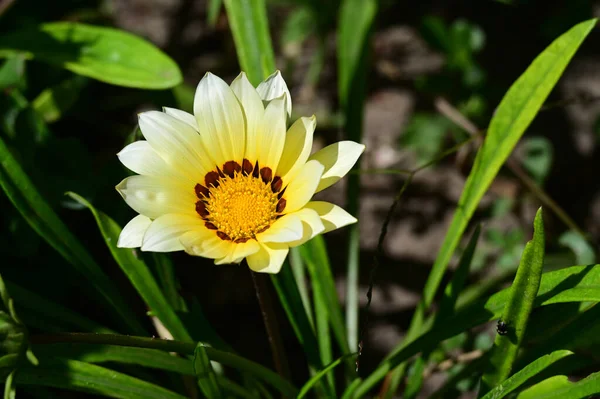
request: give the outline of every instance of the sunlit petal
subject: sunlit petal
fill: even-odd
[[[312,197],[320,181],[324,168],[322,164],[314,160],[308,162],[302,166],[295,177],[287,187],[283,197],[286,201],[285,213],[291,213],[303,207]]]
[[[280,71],[277,71],[271,75],[263,82],[262,81],[256,89],[263,101],[268,102],[285,95],[285,107],[288,117],[291,117],[292,103],[290,93],[286,83],[281,75]]]
[[[241,72],[235,80],[231,83],[231,88],[241,104],[246,120],[246,145],[244,157],[248,159],[253,163],[258,159],[258,146],[262,129],[263,118],[264,114],[264,107],[261,99],[257,91],[248,80],[245,73]]]
[[[313,139],[313,135],[316,125],[316,119],[314,115],[311,118],[303,117],[299,119],[288,129],[282,154],[277,169],[276,175],[281,176],[284,182],[292,181],[298,171],[306,162],[310,154],[312,147]]]
[[[194,230],[208,230],[204,226],[204,221],[198,216],[179,214],[166,214],[153,221],[147,230],[143,240],[142,251],[167,252],[183,250],[184,248],[180,241],[180,237],[186,232]]]
[[[334,184],[347,174],[364,150],[366,146],[350,141],[343,141],[328,146],[314,154],[308,159],[312,160],[316,160],[324,166],[324,171],[319,184],[316,190],[318,192]]]
[[[251,255],[246,258],[250,269],[256,272],[269,273],[274,274],[279,272],[289,251],[289,247],[284,244],[271,243],[267,244],[261,244],[261,247],[259,251]]]
[[[121,232],[117,243],[117,247],[124,248],[136,248],[141,247],[144,235],[146,231],[152,222],[150,218],[142,215],[138,215],[125,225],[125,226]]]

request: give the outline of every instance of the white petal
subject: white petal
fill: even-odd
[[[259,141],[257,142],[259,167],[269,167],[274,172],[277,170],[278,164],[282,154],[286,138],[286,120],[284,106],[284,100],[282,96],[270,102],[265,110],[261,131],[259,135]]]
[[[144,234],[150,225],[152,220],[147,217],[142,215],[138,215],[125,225],[120,234],[117,244],[117,247],[122,248],[136,248],[141,247]]]
[[[303,165],[293,180],[289,184],[286,189],[283,197],[286,201],[285,213],[291,213],[300,209],[311,199],[314,194],[316,189],[319,184],[324,168],[318,161],[312,160]]]
[[[293,214],[296,215],[302,220],[303,231],[302,229],[302,237],[298,240],[287,243],[291,247],[295,247],[301,245],[324,231],[325,227],[321,219],[315,210],[305,207]]]
[[[137,212],[152,219],[155,219],[165,214],[172,213],[195,214],[195,203],[197,200],[193,187],[188,187],[175,181],[162,178],[136,175],[124,179],[116,188],[128,205]]]
[[[171,177],[180,177],[152,148],[148,142],[143,140],[140,140],[132,143],[123,148],[117,155],[122,164],[132,171],[141,175]]]
[[[257,91],[248,80],[245,73],[241,72],[235,80],[231,83],[231,88],[241,104],[245,116],[246,124],[246,145],[244,157],[250,160],[253,165],[258,158],[258,151],[259,135],[262,128],[262,124],[264,113],[264,107],[261,99]]]
[[[301,166],[305,164],[310,154],[312,147],[313,139],[313,135],[316,125],[316,119],[314,115],[311,118],[303,117],[299,119],[288,129],[285,140],[284,148],[277,169],[276,176],[280,176],[285,184],[293,179]]]
[[[226,162],[231,160],[241,162],[244,156],[246,127],[240,103],[230,87],[222,79],[208,72],[198,85],[194,100],[194,114],[198,124],[198,128],[204,144],[214,162],[220,167]]]
[[[186,252],[191,255],[214,259],[219,259],[225,256],[230,252],[232,244],[230,241],[226,241],[219,238],[214,230],[203,229],[205,230],[194,230],[183,234],[180,238],[180,240]]]
[[[140,114],[139,119],[140,128],[145,138],[153,149],[166,163],[189,179],[195,181],[203,181],[206,173],[214,169],[214,163],[210,161],[204,149],[200,135],[190,125],[162,112],[150,111]]]
[[[325,168],[316,192],[318,192],[330,186],[340,180],[354,165],[364,150],[366,146],[350,141],[343,141],[327,146],[313,155],[308,159],[319,161]]]
[[[320,217],[325,228],[323,233],[325,233],[356,222],[358,220],[340,207],[328,202],[320,201],[311,201],[306,205],[304,209],[312,209],[316,211]]]
[[[268,102],[285,94],[286,98],[286,102],[285,107],[288,117],[291,117],[292,104],[291,97],[288,87],[281,75],[280,71],[276,71],[276,72],[269,76],[265,81],[261,82],[257,88],[257,92],[258,92],[263,101]]]
[[[284,261],[289,251],[289,247],[284,244],[270,243],[272,244],[261,244],[261,247],[259,251],[251,255],[246,258],[248,264],[251,270],[258,272],[270,273],[274,274],[279,272]]]
[[[302,220],[294,213],[292,214],[287,214],[277,220],[265,231],[257,235],[257,240],[260,242],[271,242],[284,243],[298,240],[302,238],[302,233],[303,229]]]
[[[180,241],[180,237],[185,233],[192,230],[207,230],[202,219],[198,216],[175,214],[168,214],[160,217],[153,221],[143,238],[143,244],[141,248],[142,251],[164,252],[169,252],[183,250],[184,248]]]
[[[225,264],[238,263],[248,256],[254,254],[260,250],[260,244],[255,240],[250,240],[244,243],[233,243],[231,250],[229,254],[223,258],[214,261],[216,265]]]
[[[194,130],[198,131],[198,125],[194,115],[178,109],[166,107],[163,107],[163,112],[178,119],[183,122],[187,123],[189,125],[194,128]]]

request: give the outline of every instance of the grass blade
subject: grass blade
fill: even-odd
[[[75,270],[86,278],[96,297],[101,298],[106,307],[116,314],[128,329],[129,331],[141,334],[145,334],[145,331],[129,310],[130,308],[121,298],[110,280],[83,246],[68,229],[40,194],[10,152],[3,140],[0,137],[0,185],[10,200],[31,227],[71,264]]]
[[[256,86],[263,80],[275,71],[275,66],[274,55],[269,30],[265,0],[225,0],[224,2],[231,29],[235,43],[238,59],[242,69],[246,72],[251,83]]]
[[[573,352],[566,350],[559,350],[539,358],[519,371],[483,396],[482,399],[498,399],[502,398],[519,387],[531,378],[559,360],[565,357],[573,354]]]
[[[561,375],[552,377],[545,380],[526,390],[517,396],[517,399],[577,399],[588,398],[600,393],[600,371],[589,375],[585,379],[575,382],[570,382],[567,376]]]
[[[130,399],[185,399],[185,397],[154,384],[108,369],[95,365],[73,360],[47,359],[34,368],[29,366],[20,368],[15,378],[16,382],[20,384],[46,386],[100,395],[113,398]]]
[[[362,133],[362,123],[366,90],[366,80],[371,29],[377,10],[377,0],[343,0],[340,5],[338,28],[338,94],[345,117],[345,128],[347,139],[361,143]],[[358,348],[359,322],[359,297],[358,289],[359,267],[359,226],[356,224],[349,227],[348,263],[347,267],[346,318],[346,334],[349,348]],[[347,211],[356,217],[358,213],[359,186],[360,182],[359,175],[349,173],[347,191]],[[355,167],[359,168],[360,160]]]
[[[506,335],[497,334],[490,358],[490,364],[483,376],[480,391],[480,395],[487,393],[491,388],[497,386],[509,376],[518,351],[524,336],[530,314],[537,296],[542,272],[545,249],[545,239],[542,212],[541,207],[537,212],[534,222],[534,233],[532,241],[528,242],[523,253],[509,296],[504,309],[502,318],[509,328]]]
[[[171,333],[175,339],[186,341],[193,341],[185,327],[163,294],[146,264],[142,260],[135,256],[131,249],[119,248],[116,246],[122,229],[115,221],[102,212],[97,210],[94,206],[82,197],[74,193],[70,192],[68,194],[71,198],[85,206],[91,211],[97,223],[101,233],[112,255],[136,290],[143,299],[153,313]]]
[[[501,316],[510,296],[510,287],[493,295],[485,301],[479,301],[468,307],[457,311],[455,315],[448,319],[444,325],[434,329],[432,321],[423,325],[422,333],[414,340],[402,344],[392,351],[384,361],[363,382],[356,390],[355,395],[359,397],[364,395],[390,371],[395,367],[419,352],[430,350],[436,346],[442,341],[477,325],[497,319]],[[600,265],[589,266],[574,266],[543,274],[541,280],[534,307],[544,306],[556,303],[579,302],[600,302]]]
[[[202,343],[198,343],[194,352],[194,370],[195,374],[198,379],[198,384],[204,395],[208,398],[218,399],[222,397],[221,390],[211,363],[204,346]]]
[[[320,371],[308,381],[304,385],[301,389],[296,399],[300,399],[306,396],[306,395],[318,381],[330,372],[334,368],[340,364],[346,359],[357,355],[353,353],[354,354],[348,354],[341,357],[332,362],[328,365],[322,370]]]

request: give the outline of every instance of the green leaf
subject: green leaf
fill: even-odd
[[[13,370],[8,376],[5,381],[5,383],[4,396],[3,394],[4,399],[16,399],[16,388],[13,383],[14,379],[15,371]]]
[[[299,395],[298,393],[297,399],[300,399],[306,396],[306,395],[318,381],[330,372],[334,368],[343,362],[345,359],[350,358],[357,355],[354,353],[350,354],[347,354],[339,358],[332,362],[314,376],[308,381],[304,385],[301,389]]]
[[[173,309],[160,289],[148,267],[141,259],[135,256],[133,250],[124,248],[117,248],[118,239],[122,229],[115,221],[105,214],[97,209],[82,197],[74,193],[70,192],[66,194],[73,199],[88,208],[92,213],[97,223],[101,233],[112,255],[136,290],[149,307],[151,311],[162,323],[173,336],[176,340],[189,341],[193,341],[185,327]]]
[[[361,142],[369,56],[371,28],[377,12],[378,2],[374,0],[343,0],[340,4],[339,17],[337,33],[338,77],[338,95],[345,119],[344,128],[348,139],[357,142]],[[352,348],[358,348],[359,322],[359,283],[360,251],[359,228],[358,223],[349,227],[348,258],[346,280],[346,335],[347,345]],[[358,174],[349,174],[346,196],[347,200],[346,210],[354,216],[358,216],[360,179]],[[360,160],[354,167],[360,169]]]
[[[534,222],[534,233],[532,241],[528,242],[523,253],[514,281],[511,287],[510,294],[504,309],[502,319],[507,325],[508,331],[506,335],[497,334],[494,345],[491,350],[490,363],[482,378],[480,390],[480,395],[487,393],[492,388],[497,386],[509,376],[514,362],[526,331],[528,319],[537,297],[542,272],[545,249],[545,237],[541,207],[537,212]]]
[[[0,137],[0,185],[10,200],[31,227],[71,264],[75,270],[88,280],[92,289],[90,293],[102,298],[105,305],[120,317],[121,321],[133,332],[144,334],[144,330],[132,314],[129,307],[121,298],[116,290],[112,281],[108,278],[79,241],[71,233],[36,189],[12,155],[2,139]]]
[[[482,399],[498,399],[502,398],[519,387],[531,378],[559,360],[565,357],[573,354],[573,352],[566,350],[559,350],[539,358],[522,369],[507,379],[487,393]]]
[[[3,90],[12,87],[19,86],[23,79],[25,75],[25,58],[20,55],[15,55],[15,56],[8,58],[0,68],[0,89]]]
[[[24,367],[19,370],[15,379],[18,384],[46,386],[100,395],[113,398],[130,399],[185,399],[185,397],[154,384],[106,368],[73,360],[47,359],[35,367]]]
[[[224,2],[235,44],[239,62],[242,69],[246,72],[251,83],[256,86],[268,76],[275,71],[275,63],[274,54],[269,31],[265,0],[225,0]]]
[[[115,85],[144,89],[166,89],[178,85],[182,80],[181,72],[174,61],[152,44],[141,38],[130,33],[116,29],[82,24],[73,22],[55,22],[41,25],[35,29],[28,29],[12,32],[0,38],[0,56],[12,55],[16,52],[24,52],[30,57],[56,66],[65,68],[75,73]]]
[[[194,370],[195,374],[198,379],[198,384],[206,398],[213,398],[217,399],[222,397],[221,390],[211,363],[204,346],[202,343],[198,343],[194,352]]]
[[[222,4],[222,0],[208,0],[207,5],[207,22],[209,26],[214,27],[215,27],[218,18],[221,10]]]
[[[462,236],[464,231],[476,208],[494,178],[524,132],[532,121],[569,62],[585,38],[596,24],[596,18],[577,25],[557,39],[541,53],[509,89],[496,110],[488,129],[486,138],[476,157],[473,168],[468,178],[452,221],[425,286],[423,299],[427,309],[431,305],[448,264]]]
[[[576,382],[570,382],[567,376],[561,375],[552,377],[545,380],[526,390],[517,396],[517,399],[579,399],[588,398],[600,393],[600,372],[590,374],[590,375],[584,379]]]
[[[441,326],[434,328],[432,319],[423,325],[422,332],[417,338],[409,342],[404,342],[394,349],[372,374],[367,377],[357,389],[355,393],[357,397],[364,395],[394,367],[420,352],[432,349],[442,341],[483,323],[498,319],[502,314],[510,296],[510,287],[493,295],[485,301],[480,301],[459,310]],[[544,306],[557,303],[580,302],[600,302],[600,264],[591,266],[574,266],[543,274],[534,307]]]
[[[76,76],[62,82],[57,85],[45,89],[32,103],[33,107],[42,117],[45,122],[50,123],[57,121],[75,104],[79,97],[80,92],[87,82],[87,79],[81,76]]]

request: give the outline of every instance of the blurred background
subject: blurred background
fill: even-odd
[[[208,70],[230,82],[240,71],[226,15],[219,1],[181,0],[65,0],[59,1],[0,1],[0,34],[50,21],[73,21],[117,27],[148,39],[172,57],[181,68],[186,83],[171,90],[137,90],[112,86],[34,61],[15,61],[18,79],[14,85],[27,105],[9,88],[0,93],[0,120],[3,136],[40,191],[110,275],[133,308],[142,313],[145,308],[113,261],[90,213],[64,195],[67,190],[79,193],[122,225],[135,215],[113,188],[129,173],[118,161],[115,154],[128,143],[141,137],[136,125],[138,112],[169,106],[191,111],[194,88]],[[360,214],[361,301],[364,307],[372,262],[383,221],[406,177],[401,173],[383,173],[381,169],[410,170],[437,157],[444,150],[470,137],[469,129],[485,129],[499,101],[512,83],[550,42],[578,22],[600,15],[600,2],[586,0],[552,1],[517,0],[493,1],[403,1],[381,0],[369,47],[367,91],[363,125],[363,143],[368,146],[361,163]],[[535,181],[597,245],[600,239],[600,33],[592,31],[511,158],[516,168]],[[391,220],[376,280],[362,366],[366,374],[401,340],[452,216],[474,157],[475,145],[465,145],[459,151],[416,175]],[[338,99],[336,37],[339,1],[295,0],[268,0],[269,23],[278,65],[292,93],[294,117],[317,115],[315,150],[346,137]],[[235,266],[214,266],[211,261],[176,253],[171,256],[181,283],[180,295],[202,308],[216,331],[242,355],[270,366],[271,357],[248,269]],[[511,168],[498,176],[479,208],[475,220],[485,223],[482,237],[469,281],[490,281],[490,292],[510,281],[531,230],[531,222],[540,203]],[[110,321],[86,296],[75,276],[65,271],[64,260],[32,230],[4,195],[0,195],[0,251],[3,259],[2,274],[9,279],[27,283],[25,287],[110,325]],[[547,264],[586,264],[595,261],[594,251],[554,214],[546,213]],[[340,297],[344,302],[347,231],[343,229],[325,236]],[[494,325],[462,335],[448,343],[465,350],[490,347]],[[304,356],[281,308],[279,318],[290,358]],[[339,205],[345,205],[345,181],[318,195]],[[42,91],[54,86],[59,109],[45,107]],[[303,367],[292,373],[297,384],[306,381],[308,374]],[[425,393],[434,391],[439,381],[435,374],[426,381]],[[27,314],[39,323],[46,315]],[[462,385],[465,390],[472,388],[468,380]]]

